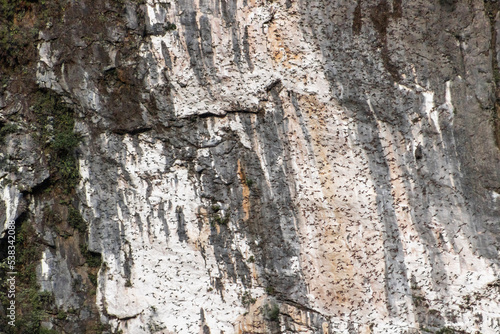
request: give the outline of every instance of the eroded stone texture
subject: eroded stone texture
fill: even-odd
[[[99,272],[97,298],[102,321],[126,333],[416,333],[425,328],[434,331],[448,327],[468,333],[496,333],[500,331],[499,248],[500,154],[491,120],[496,104],[491,23],[482,1],[304,1],[207,0],[149,1],[145,4],[127,3],[121,7],[80,1],[69,4],[63,18],[73,27],[64,31],[53,28],[43,32],[39,46],[38,84],[64,95],[81,112],[76,130],[84,136],[79,158],[81,181],[78,191],[81,211],[89,224],[89,249],[101,253],[104,262]],[[50,278],[52,272],[68,270],[67,265],[46,253],[43,277]],[[2,196],[6,213],[12,217],[19,193],[6,186]],[[84,24],[89,14],[106,13],[95,25]]]

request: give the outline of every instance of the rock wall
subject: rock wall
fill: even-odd
[[[446,0],[268,1],[246,0],[151,0],[145,3],[135,2],[80,1],[64,3],[58,17],[40,30],[36,66],[36,85],[60,96],[77,113],[75,131],[83,138],[76,151],[80,179],[73,201],[87,224],[86,232],[77,235],[88,240],[88,251],[103,256],[96,279],[95,309],[108,332],[137,333],[494,333],[500,332],[500,288],[499,265],[500,229],[500,159],[497,103],[499,74],[497,55],[499,21],[496,2]],[[3,156],[15,157],[32,172],[5,173],[13,182],[3,187],[2,195],[5,222],[28,212],[40,236],[54,230],[36,223],[42,205],[22,189],[42,184],[50,175],[31,154],[23,158],[37,129],[26,128],[25,134],[8,135]],[[73,280],[82,264],[63,251],[70,241],[59,234],[52,245],[44,245],[37,275],[42,290],[53,292],[57,307],[79,309],[84,301],[75,299]],[[42,325],[63,332],[91,332],[83,327],[61,327],[53,317]],[[14,113],[16,97],[6,91],[2,116]],[[72,321],[83,322],[93,311],[84,316],[79,311]]]

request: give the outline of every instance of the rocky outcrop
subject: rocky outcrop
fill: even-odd
[[[83,229],[71,209],[59,208],[70,238],[66,238],[39,222],[43,207],[57,205],[29,190],[54,177],[54,167],[28,125],[29,103],[4,91],[3,118],[12,113],[22,114],[19,133],[7,135],[2,154],[17,171],[4,170],[3,210],[6,222],[26,213],[42,240],[38,277],[42,290],[52,292],[56,306],[67,309],[89,308],[71,320],[75,323],[96,319],[109,326],[104,331],[130,333],[452,333],[497,333],[500,329],[499,227],[500,161],[497,103],[499,76],[497,54],[498,4],[491,2],[441,0],[275,1],[161,0],[144,2],[80,1],[63,5],[58,18],[40,29],[35,79],[39,88],[57,95],[75,112],[74,130],[80,142],[74,151],[80,179],[70,201],[84,219]],[[95,297],[78,296],[70,282],[78,277],[84,286],[95,287]],[[54,315],[43,326],[66,332],[90,332],[89,327],[60,327]],[[90,266],[99,253],[103,262]]]

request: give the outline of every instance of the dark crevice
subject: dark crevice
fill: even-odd
[[[203,119],[215,117],[216,118],[223,118],[230,114],[242,113],[245,114],[258,114],[259,112],[260,111],[252,110],[247,110],[243,109],[241,110],[224,110],[225,114],[216,114],[211,112],[207,112],[202,114],[191,115],[184,118],[182,119],[189,119],[193,120],[197,118]]]
[[[112,132],[116,134],[123,135],[127,134],[132,135],[136,135],[142,133],[147,132],[152,130],[152,127],[139,127],[141,128],[131,129],[122,129],[124,128],[118,129],[114,129]]]
[[[122,317],[119,317],[115,315],[110,314],[106,314],[107,318],[111,320],[116,319],[122,321],[126,321],[137,318],[142,312],[134,315]]]
[[[195,117],[202,118],[202,119],[205,118],[215,117],[222,118],[226,116],[225,114],[216,114],[209,112],[206,113],[197,115],[194,115]]]
[[[245,26],[244,28],[243,41],[243,47],[245,58],[246,61],[249,67],[250,72],[251,72],[255,69],[254,68],[251,57],[249,38],[248,30],[248,26]]]
[[[284,298],[283,299],[281,294],[277,299],[277,302],[290,305],[302,311],[311,312],[309,313],[317,314],[323,317],[327,318],[326,316],[322,314],[318,311],[304,305],[305,304],[300,304],[290,299]]]
[[[257,114],[261,111],[259,110],[254,110],[243,109],[239,110],[223,110],[228,114],[234,114],[238,113],[249,114]]]
[[[41,194],[51,186],[52,186],[52,180],[48,177],[40,183],[29,189],[21,191],[22,196],[32,195],[36,196]]]
[[[266,92],[269,92],[275,88],[279,88],[278,91],[281,91],[282,85],[281,79],[276,79],[265,88]]]
[[[176,209],[177,229],[177,233],[179,241],[180,242],[188,242],[189,240],[186,229],[186,224],[182,206],[177,206]]]

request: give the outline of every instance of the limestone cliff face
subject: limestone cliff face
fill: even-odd
[[[103,256],[96,278],[95,302],[86,314],[79,312],[72,321],[83,323],[93,313],[111,332],[134,333],[450,333],[500,333],[500,159],[497,103],[499,28],[496,3],[459,0],[360,0],[356,1],[156,0],[118,3],[85,0],[65,3],[58,17],[41,29],[37,43],[36,85],[60,96],[76,112],[75,131],[83,137],[75,152],[80,176],[73,201],[88,226],[78,237],[88,240],[88,252]],[[79,262],[69,256],[79,248],[49,227],[36,224],[44,206],[55,204],[48,199],[39,202],[30,190],[50,178],[43,150],[37,149],[28,117],[23,118],[25,133],[7,136],[3,156],[18,156],[18,173],[5,169],[2,195],[5,222],[27,213],[43,241],[37,276],[43,290],[53,292],[56,306],[78,311],[85,303],[75,295],[74,278],[87,277]],[[28,112],[20,97],[4,91],[2,117]],[[60,327],[55,316],[43,322],[46,327],[67,333],[91,332],[83,326]]]

